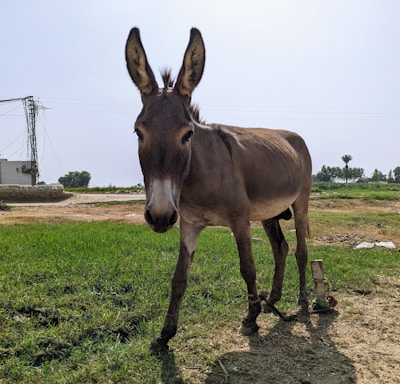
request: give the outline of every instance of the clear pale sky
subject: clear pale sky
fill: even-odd
[[[179,70],[192,26],[199,28],[205,41],[207,57],[203,78],[192,99],[200,106],[202,116],[206,121],[242,126],[281,128],[295,131],[303,136],[308,144],[313,160],[313,173],[319,172],[322,165],[343,166],[341,158],[345,153],[353,156],[350,167],[363,167],[369,177],[376,167],[385,174],[400,164],[400,2],[396,0],[279,1],[263,0],[236,1],[203,0],[147,1],[125,0],[2,0],[0,16],[0,99],[34,96],[45,109],[40,111],[36,127],[37,133],[40,180],[51,183],[70,171],[88,171],[92,174],[91,186],[130,186],[143,182],[137,155],[136,137],[133,133],[133,124],[141,107],[140,96],[126,72],[124,48],[129,30],[134,26],[139,27],[150,64],[160,80],[159,69],[171,67],[175,76]],[[25,120],[22,103],[0,103],[0,156],[13,160],[26,160]]]

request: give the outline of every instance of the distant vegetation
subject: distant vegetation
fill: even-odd
[[[127,187],[108,186],[106,187],[67,187],[66,186],[65,191],[71,192],[84,193],[119,193],[140,192],[144,192],[144,186],[140,184],[136,184],[138,185]]]
[[[400,166],[397,166],[386,174],[376,168],[370,177],[366,176],[364,168],[353,167],[349,167],[348,163],[354,159],[351,155],[347,154],[340,158],[345,163],[345,167],[323,165],[320,171],[312,176],[314,188],[325,189],[339,189],[343,187],[343,184],[379,183],[400,184]],[[89,184],[91,177],[90,173],[86,171],[79,172],[75,171],[69,173],[64,176],[59,178],[58,182],[63,185],[67,191],[83,193],[113,193],[122,192],[144,192],[144,186],[140,183],[130,187],[119,187],[112,185],[105,187],[93,187],[89,188]]]
[[[323,165],[321,169],[317,174],[313,175],[313,182],[344,182],[347,184],[348,181],[353,182],[377,182],[400,183],[400,166],[395,167],[394,169],[389,170],[388,174],[385,174],[376,168],[371,176],[372,177],[367,177],[363,168],[352,168],[347,165],[353,159],[351,155],[343,155],[341,159],[345,162],[345,167]]]
[[[342,194],[350,197],[348,198],[353,198],[363,196],[371,196],[378,195],[377,199],[381,200],[383,195],[385,199],[391,200],[400,199],[400,184],[394,183],[379,183],[369,182],[344,184],[339,182],[327,182],[313,181],[312,192],[316,193],[323,192],[331,192],[335,193],[336,198],[341,198],[337,196]],[[138,184],[137,185],[128,187],[119,187],[115,186],[101,187],[95,187],[65,188],[65,192],[90,193],[145,193],[144,185]]]
[[[64,176],[60,177],[57,181],[65,187],[88,187],[91,177],[90,173],[86,171],[73,171],[75,172],[70,172]]]
[[[313,181],[316,182],[338,182],[338,183],[347,181],[360,183],[373,182],[383,182],[400,184],[400,167],[396,167],[394,170],[390,170],[387,175],[377,169],[375,169],[371,177],[366,177],[365,172],[363,168],[355,168],[347,167],[349,168],[332,167],[323,165],[321,169],[317,174],[313,175]]]
[[[387,200],[391,201],[400,200],[400,184],[390,183],[374,183],[370,182],[362,183],[355,183],[347,184],[331,182],[313,182],[312,193],[320,193],[320,196],[313,196],[313,199],[333,199],[331,198],[340,199],[358,199],[371,201],[372,200]]]

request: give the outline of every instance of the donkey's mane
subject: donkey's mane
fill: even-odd
[[[164,85],[164,90],[167,91],[174,86],[175,79],[172,76],[171,69],[166,68],[161,71],[161,74]]]
[[[200,110],[198,105],[196,104],[191,104],[188,109],[189,109],[189,113],[191,114],[192,119],[196,122],[200,124],[206,124],[206,122],[200,115]]]
[[[164,87],[163,92],[164,93],[171,91],[174,85],[175,81],[176,80],[172,77],[172,73],[170,68],[166,68],[161,71],[161,75],[163,82]],[[203,120],[200,116],[200,111],[199,106],[195,104],[191,104],[188,109],[191,116],[194,121],[200,124],[205,124],[205,120]]]

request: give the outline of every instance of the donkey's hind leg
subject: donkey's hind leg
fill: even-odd
[[[280,300],[282,291],[284,272],[288,250],[288,245],[281,228],[278,218],[271,218],[273,219],[263,220],[262,223],[263,227],[270,241],[275,261],[275,268],[272,289],[268,301],[273,304]],[[262,312],[271,312],[271,307],[267,305],[263,305]]]

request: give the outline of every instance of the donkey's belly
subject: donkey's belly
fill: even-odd
[[[286,210],[295,201],[296,197],[291,197],[287,196],[264,201],[250,202],[247,200],[240,203],[238,202],[234,205],[221,204],[213,207],[213,209],[203,206],[185,204],[181,207],[180,214],[182,220],[189,224],[193,224],[203,226],[230,226],[232,222],[242,219],[246,221],[258,221],[268,219],[277,216]]]
[[[288,209],[292,205],[293,201],[287,200],[280,201],[274,201],[273,204],[252,204],[250,212],[250,221],[257,221],[269,219],[273,217],[277,216]]]
[[[295,198],[276,198],[272,201],[260,202],[255,202],[251,203],[250,210],[250,221],[258,221],[267,219],[272,218],[280,214],[290,207],[295,200]]]

